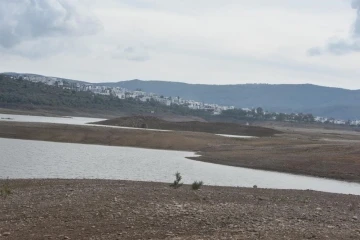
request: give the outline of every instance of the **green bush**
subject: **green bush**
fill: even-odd
[[[179,182],[182,180],[182,177],[180,173],[178,172],[176,172],[175,177],[176,178],[172,184],[169,185],[175,189],[180,187],[184,184]]]
[[[195,181],[194,183],[193,181],[192,188],[194,190],[199,190],[203,184],[203,181]]]
[[[3,185],[0,190],[0,196],[4,197],[2,198],[7,198],[11,193],[12,195],[12,192],[9,186],[9,184],[8,179]]]

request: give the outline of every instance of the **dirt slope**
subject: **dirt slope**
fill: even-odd
[[[188,121],[190,122],[172,122],[163,120],[155,117],[147,116],[133,116],[129,117],[124,117],[112,119],[104,121],[98,122],[96,124],[119,126],[132,127],[142,128],[159,129],[181,131],[204,132],[208,133],[236,135],[255,136],[263,137],[264,136],[272,136],[281,132],[273,129],[261,127],[247,126],[234,123],[210,122]]]

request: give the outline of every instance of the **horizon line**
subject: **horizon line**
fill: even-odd
[[[36,73],[29,73],[9,72],[0,72],[0,75],[8,74],[29,75],[36,75],[45,77],[56,78],[67,80],[90,83],[91,84],[112,83],[116,83],[134,81],[142,81],[144,82],[151,81],[171,83],[178,83],[191,85],[195,85],[216,86],[226,86],[247,85],[271,85],[275,86],[284,85],[310,85],[320,87],[331,88],[347,90],[352,91],[359,91],[360,89],[350,89],[348,88],[331,86],[321,85],[310,83],[247,83],[225,84],[218,84],[196,83],[190,83],[178,81],[160,80],[153,80],[147,79],[147,80],[135,78],[134,79],[120,80],[101,82],[89,82],[85,80],[78,80],[76,79],[59,77],[44,75]]]

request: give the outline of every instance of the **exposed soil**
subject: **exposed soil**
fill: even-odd
[[[112,118],[124,116],[128,116],[130,114],[119,112],[115,113],[108,110],[90,109],[82,109],[60,108],[56,107],[34,106],[30,106],[26,107],[24,106],[20,108],[0,108],[0,113],[3,114],[27,115],[36,116],[45,116],[56,117],[67,116],[82,117],[105,118]]]
[[[185,185],[178,189],[172,189],[167,184],[123,181],[91,180],[10,180],[11,195],[6,198],[0,198],[0,239],[28,240],[37,239],[175,239],[292,239],[360,239],[360,219],[359,196],[331,194],[309,191],[275,190],[215,187],[205,187],[195,192]],[[4,181],[0,180],[0,187]]]
[[[307,129],[287,132],[270,137],[264,137],[253,139],[239,139],[222,137],[207,133],[191,132],[186,131],[166,132],[111,128],[107,127],[79,126],[37,123],[0,122],[0,137],[37,140],[94,144],[117,146],[125,146],[172,150],[181,150],[198,152],[201,156],[195,160],[227,165],[292,173],[316,176],[360,182],[360,133],[346,131],[340,132],[334,132],[326,130],[317,131]]]
[[[142,128],[159,129],[179,131],[206,132],[206,133],[225,134],[239,135],[252,136],[272,136],[281,132],[273,129],[261,127],[249,126],[234,123],[212,122],[201,122],[197,121],[179,122],[167,121],[156,117],[146,116],[133,116],[129,117],[124,117],[97,122],[96,124],[119,126]]]
[[[314,123],[289,122],[275,121],[255,121],[250,124],[256,126],[268,127],[282,131],[285,129],[309,129],[309,130],[313,129],[317,130],[321,129],[326,130],[332,130],[349,131],[353,131],[360,132],[360,127],[354,126],[336,124]]]
[[[132,116],[133,114],[126,112],[115,112],[107,110],[83,109],[82,110],[76,109],[60,108],[40,107],[38,108],[33,106],[29,109],[20,109],[0,108],[0,114],[28,115],[35,116],[63,117],[64,116],[82,117],[97,118],[103,118],[107,119]],[[171,113],[147,113],[151,115],[167,121],[178,122],[185,122],[192,121],[207,122],[203,118],[194,116],[186,115],[183,116]]]

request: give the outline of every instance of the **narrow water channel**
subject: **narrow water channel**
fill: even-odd
[[[195,161],[185,158],[195,156],[195,153],[178,151],[155,150],[136,148],[64,143],[11,139],[0,138],[0,178],[50,178],[79,179],[83,178],[96,179],[115,179],[162,182],[171,182],[175,172],[179,171],[183,175],[184,183],[191,183],[196,180],[202,180],[207,185],[251,187],[255,185],[261,188],[290,189],[309,189],[328,192],[360,195],[360,184],[312,177],[265,171],[226,166]]]

